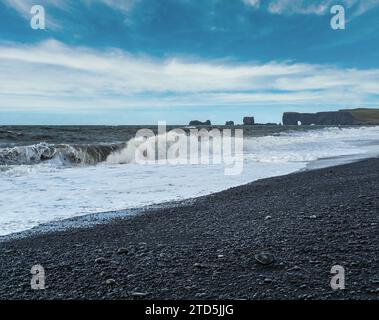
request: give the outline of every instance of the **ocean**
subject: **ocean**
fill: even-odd
[[[133,161],[136,141],[134,137],[138,129],[147,128],[157,132],[157,128],[153,126],[1,126],[0,130],[0,237],[68,219],[86,216],[99,216],[115,212],[123,212],[156,204],[188,199],[213,193],[260,179],[287,174],[304,169],[327,166],[379,155],[379,127],[306,127],[264,126],[236,127],[244,130],[243,149],[243,172],[237,175],[225,175],[225,165],[221,163],[201,164],[168,164],[152,163],[143,165]],[[191,128],[171,126],[166,129],[183,128],[187,133]],[[226,127],[214,127],[222,130]]]

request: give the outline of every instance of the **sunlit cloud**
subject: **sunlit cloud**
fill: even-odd
[[[264,2],[266,8],[269,13],[290,15],[295,14],[302,14],[306,15],[310,14],[317,15],[324,15],[330,13],[330,8],[334,5],[339,4],[343,5],[348,9],[352,9],[352,15],[361,15],[372,9],[379,7],[379,0],[341,0],[337,2],[333,0],[268,0]],[[257,9],[263,7],[263,2],[256,0],[242,0],[246,5],[251,6]]]
[[[118,49],[99,51],[87,48],[70,47],[54,40],[50,40],[34,45],[21,45],[17,44],[0,46],[0,110],[19,108],[30,110],[49,108],[60,110],[68,110],[82,107],[92,109],[112,107],[121,108],[142,106],[146,107],[217,106],[281,104],[344,104],[348,106],[352,104],[373,104],[379,89],[379,70],[343,69],[331,66],[282,62],[274,62],[262,64],[252,63],[236,63],[231,61],[187,60],[176,58],[157,59],[132,55]]]
[[[62,10],[67,11],[69,10],[69,2],[64,1],[50,0],[41,0],[37,3],[33,0],[3,0],[4,4],[8,7],[14,9],[20,16],[29,21],[32,17],[31,13],[31,9],[35,4],[41,5],[45,7],[51,7]],[[47,29],[55,30],[63,28],[58,19],[55,18],[48,14],[46,16],[46,23]]]
[[[31,20],[31,9],[35,4],[42,5],[46,10],[46,21],[47,29],[56,30],[64,28],[64,23],[59,19],[62,18],[58,15],[54,15],[49,9],[53,8],[58,9],[62,12],[68,13],[72,12],[73,7],[80,5],[83,5],[88,8],[95,4],[102,4],[116,11],[123,12],[125,13],[130,11],[136,3],[141,0],[125,0],[121,1],[117,0],[68,0],[64,1],[54,0],[39,0],[37,4],[35,0],[3,0],[4,4],[8,7],[18,12],[20,16],[27,20]]]
[[[260,7],[261,1],[259,0],[242,0],[245,4],[253,7],[258,8]]]

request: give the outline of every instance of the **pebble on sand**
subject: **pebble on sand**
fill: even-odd
[[[126,255],[128,253],[128,249],[126,248],[120,248],[117,250],[117,254],[122,255]]]
[[[116,281],[113,279],[107,279],[106,282],[107,285],[112,285],[116,284]]]
[[[106,262],[106,259],[102,257],[97,258],[95,259],[95,263],[101,264]]]
[[[135,297],[144,297],[148,295],[148,293],[140,292],[131,292],[131,295]]]
[[[275,260],[275,257],[271,254],[267,252],[263,252],[256,254],[254,257],[256,261],[262,265],[268,265],[272,264]]]

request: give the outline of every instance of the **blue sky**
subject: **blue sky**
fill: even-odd
[[[39,0],[0,0],[0,124],[148,124],[163,120],[173,124],[186,124],[190,119],[210,120],[219,124],[231,119],[239,123],[245,115],[254,115],[259,122],[280,122],[283,111],[305,111],[309,112],[358,107],[379,107],[379,0],[109,0]],[[30,9],[35,4],[41,4],[46,10],[47,30],[33,30],[30,26]],[[346,11],[346,30],[332,30],[330,8],[336,4],[342,4]]]

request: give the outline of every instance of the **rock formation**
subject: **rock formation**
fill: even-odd
[[[192,120],[194,121],[190,121],[189,125],[192,126],[211,126],[211,121],[209,120],[205,121],[207,122],[203,122],[196,120]]]
[[[361,124],[363,123],[364,124],[379,125],[379,109],[359,108],[360,109],[340,110],[342,111],[346,111],[351,113],[355,120]]]
[[[243,122],[244,125],[253,125],[255,124],[255,120],[254,117],[244,117]]]
[[[227,121],[225,125],[228,126],[234,126],[234,121]]]
[[[324,112],[312,114],[313,113],[305,113],[287,112],[289,113],[284,113],[283,118],[283,125],[299,125],[297,124],[305,125],[350,125],[354,124],[354,118],[350,113],[346,112]]]

